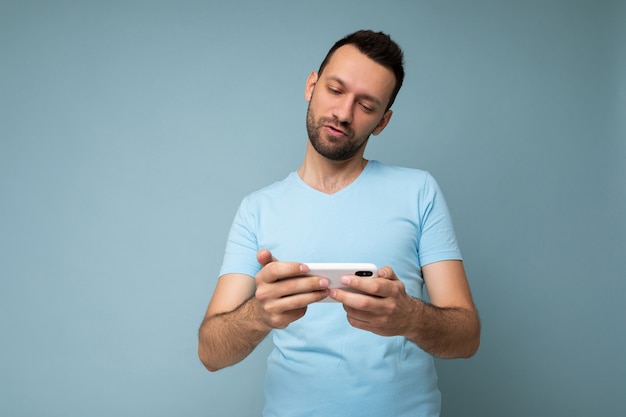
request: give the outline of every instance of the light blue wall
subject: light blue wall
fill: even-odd
[[[265,343],[243,363],[215,374],[205,372],[196,357],[196,331],[214,287],[228,227],[240,199],[249,192],[286,175],[300,164],[305,144],[303,86],[306,77],[337,38],[362,27],[390,32],[406,51],[407,77],[388,130],[370,142],[368,158],[428,169],[439,179],[451,207],[484,328],[482,350],[470,361],[438,361],[445,416],[622,416],[626,369],[625,298],[626,124],[626,8],[623,1],[320,1],[316,2],[192,1],[0,1],[0,416],[251,416],[261,409]]]

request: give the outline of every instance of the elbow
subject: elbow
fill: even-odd
[[[198,350],[198,357],[201,362],[206,369],[211,373],[216,372],[224,368],[224,366],[220,366],[214,363],[210,360],[210,356],[206,351],[201,345],[199,345]]]
[[[212,366],[209,364],[203,362],[204,365],[207,370],[212,373],[216,372],[224,368],[219,367],[216,367]]]
[[[207,342],[207,341],[200,338],[198,344],[198,350],[197,354],[200,361],[209,372],[216,372],[230,365],[222,360],[221,362],[219,355],[216,355],[215,352]]]
[[[474,330],[470,336],[466,344],[466,349],[463,355],[461,355],[461,358],[468,359],[475,355],[479,349],[481,338],[481,327],[480,322],[477,315],[476,318],[476,323],[474,327]]]
[[[197,354],[200,361],[209,372],[216,372],[227,366],[219,363],[219,357],[215,354],[215,350],[211,343],[210,337],[208,337],[208,331],[206,327],[207,320],[206,317],[203,321],[198,333],[198,345]]]
[[[222,369],[221,367],[215,366],[201,359],[201,361],[205,368],[206,369],[210,372],[213,373],[218,371]]]
[[[479,348],[480,344],[480,334],[478,334],[472,341],[467,344],[466,350],[463,355],[459,356],[464,359],[468,359],[474,356],[477,352]]]
[[[431,353],[436,357],[447,360],[450,359],[469,359],[475,355],[478,350],[480,343],[480,339],[474,340],[469,340],[464,343],[457,345],[446,350],[438,353]]]
[[[479,348],[481,340],[481,327],[479,318],[476,313],[475,320],[466,324],[464,333],[461,339],[458,339],[458,343],[452,345],[451,344],[447,354],[440,357],[443,359],[468,359],[474,356],[477,352]]]

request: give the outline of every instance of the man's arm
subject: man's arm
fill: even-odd
[[[331,297],[343,303],[351,325],[385,336],[403,335],[432,355],[443,358],[470,357],[476,352],[480,343],[480,323],[477,312],[474,306],[462,262],[458,261],[441,261],[424,266],[422,270],[431,304],[411,297],[406,294],[403,283],[399,281],[390,267],[382,267],[379,276],[384,279],[365,279],[354,276],[344,280],[344,284],[376,296],[372,297],[339,290],[331,291]]]
[[[259,320],[258,306],[253,296],[255,291],[254,280],[247,275],[230,274],[220,277],[203,321],[199,330],[198,355],[203,364],[209,371],[213,372],[241,361],[254,350],[271,330]]]
[[[462,262],[457,260],[437,262],[424,266],[422,270],[431,305],[416,299],[421,309],[422,318],[417,329],[413,329],[414,334],[407,336],[412,340],[425,346],[434,352],[435,356],[446,358],[463,357],[467,358],[476,353],[480,344],[480,320],[473,302],[470,289]]]
[[[199,330],[198,356],[208,370],[216,371],[245,359],[273,328],[284,328],[290,323],[300,318],[305,314],[307,305],[325,298],[328,294],[328,280],[300,277],[309,271],[305,264],[277,262],[268,250],[261,250],[257,255],[257,259],[262,267],[254,280],[249,276],[237,274],[228,274],[220,277],[204,319]]]

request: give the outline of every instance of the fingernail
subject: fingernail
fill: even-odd
[[[345,285],[346,285],[350,284],[351,280],[352,279],[348,276],[341,276],[340,278],[340,282]]]

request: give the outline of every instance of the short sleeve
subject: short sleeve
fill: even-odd
[[[254,277],[260,268],[256,256],[259,249],[256,236],[256,216],[249,198],[248,197],[243,200],[238,209],[230,229],[226,245],[224,257],[220,271],[220,276],[226,274],[233,273],[244,274]]]
[[[418,249],[420,265],[423,266],[427,264],[444,260],[462,260],[461,254],[454,229],[450,213],[442,192],[435,179],[429,173],[425,178],[418,206],[420,211],[420,237],[418,243]]]

